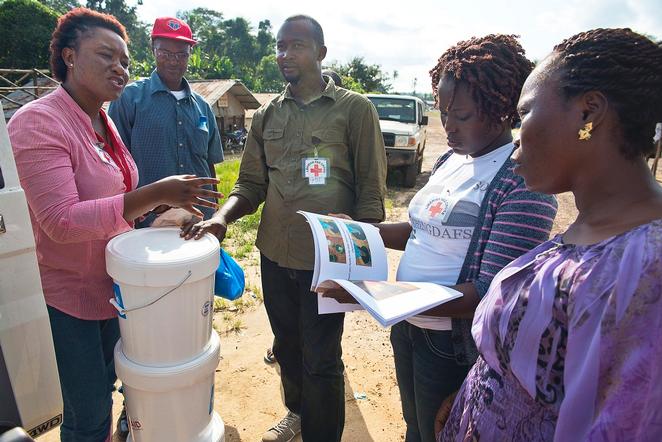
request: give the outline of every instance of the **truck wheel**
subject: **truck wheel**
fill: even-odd
[[[405,166],[403,183],[404,187],[411,188],[415,186],[418,173],[418,167],[419,161],[416,161],[411,164],[407,166]]]

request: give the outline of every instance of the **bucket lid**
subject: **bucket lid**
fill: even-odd
[[[213,375],[220,359],[220,339],[217,333],[212,329],[210,340],[207,345],[197,357],[190,361],[178,365],[163,367],[150,366],[138,364],[128,359],[124,353],[121,338],[117,343],[114,350],[115,369],[118,377],[129,386],[141,390],[155,392],[163,392],[186,387],[197,383],[206,376]]]
[[[164,287],[175,285],[181,281],[186,272],[190,270],[192,274],[187,282],[191,282],[205,278],[214,273],[220,261],[219,252],[219,242],[215,236],[207,234],[198,240],[185,240],[180,237],[180,229],[175,227],[149,228],[133,230],[117,236],[108,242],[106,249],[106,268],[109,275],[117,282],[139,286]]]

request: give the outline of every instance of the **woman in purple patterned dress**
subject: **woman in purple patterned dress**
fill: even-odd
[[[524,177],[528,189],[546,193],[573,192],[580,215],[567,231],[516,259],[494,278],[490,290],[476,310],[472,330],[480,355],[460,390],[438,440],[525,441],[662,441],[662,191],[647,167],[646,157],[652,151],[655,123],[662,120],[662,47],[628,29],[597,29],[566,39],[535,69],[524,85],[518,108],[522,120],[520,149],[516,153],[516,173]]]

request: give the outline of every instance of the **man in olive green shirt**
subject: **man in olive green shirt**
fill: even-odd
[[[361,95],[336,87],[333,81],[321,75],[321,63],[326,54],[322,29],[314,19],[306,16],[293,16],[286,20],[277,35],[277,60],[282,74],[289,84],[283,93],[256,112],[248,135],[238,180],[227,201],[211,219],[184,229],[183,236],[200,238],[205,232],[212,232],[222,240],[230,223],[264,205],[256,244],[261,253],[261,273],[265,305],[275,338],[273,352],[280,366],[287,416],[263,435],[263,441],[288,441],[301,430],[304,441],[340,441],[344,424],[344,387],[341,342],[344,314],[318,315],[317,296],[310,291],[314,261],[314,244],[310,228],[297,209],[318,213],[344,213],[355,219],[371,222],[383,221],[386,172],[385,151],[377,114],[371,102]]]

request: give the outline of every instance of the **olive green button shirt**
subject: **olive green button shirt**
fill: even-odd
[[[331,79],[319,98],[301,106],[294,100],[288,87],[281,95],[255,112],[247,139],[237,182],[230,194],[245,197],[255,210],[261,202],[265,202],[258,231],[256,245],[265,256],[283,267],[301,270],[312,270],[314,266],[314,244],[310,228],[302,215],[295,213],[300,210],[323,214],[344,213],[355,219],[384,219],[385,182],[387,169],[385,151],[376,110],[370,101],[361,95],[335,86]],[[302,170],[304,159],[314,157],[317,146],[317,157],[328,158],[329,170],[325,185],[310,185]]]

